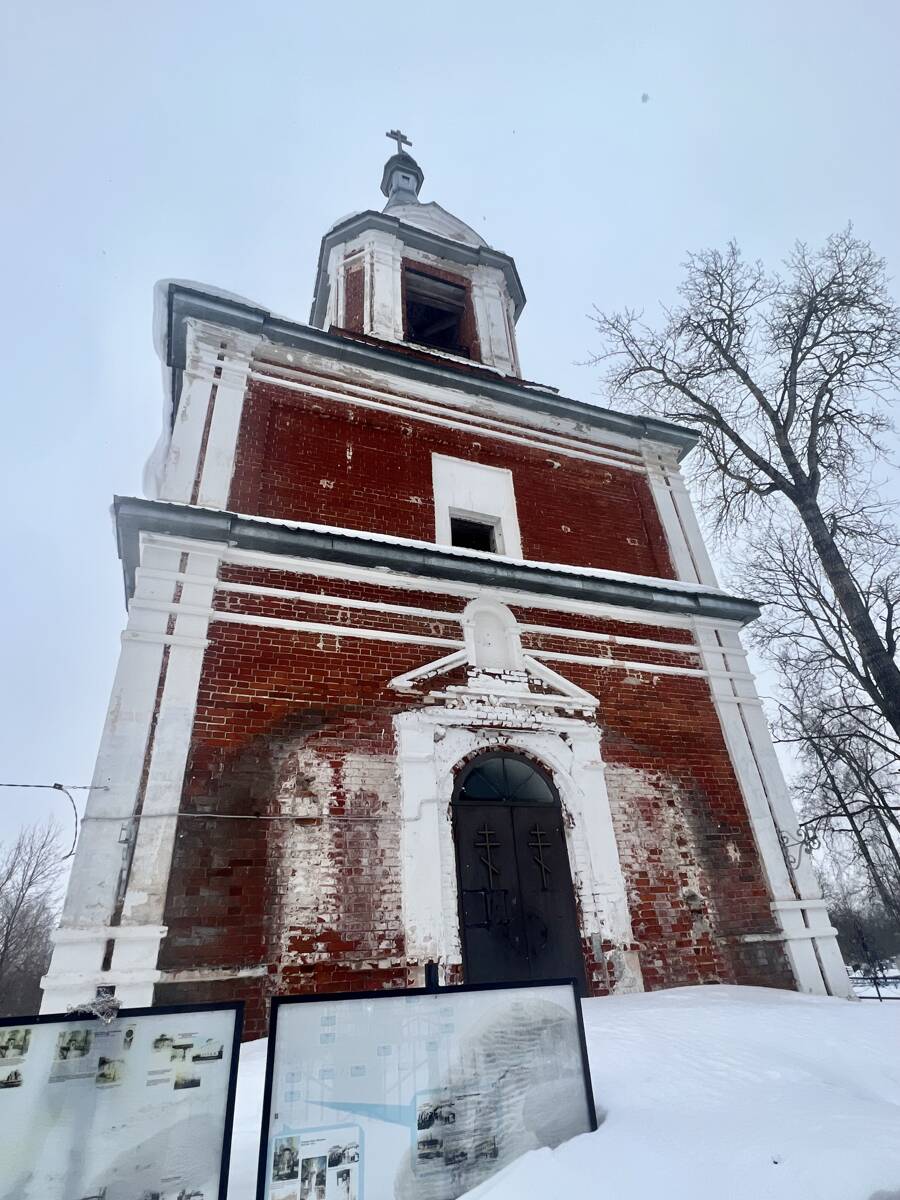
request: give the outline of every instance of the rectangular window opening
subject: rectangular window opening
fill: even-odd
[[[451,544],[457,547],[494,553],[498,551],[497,541],[497,531],[495,523],[454,516],[450,517],[451,536]]]
[[[463,315],[465,311],[466,293],[464,288],[408,269],[405,273],[405,310],[407,339],[418,344],[447,351],[459,355],[468,356],[469,352],[461,343]]]

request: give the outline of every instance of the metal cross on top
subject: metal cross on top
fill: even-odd
[[[385,136],[396,141],[398,154],[404,154],[403,146],[410,146],[413,144],[404,134],[398,130],[387,131]]]

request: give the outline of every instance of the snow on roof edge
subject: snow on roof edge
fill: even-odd
[[[556,572],[659,588],[664,590],[721,597],[732,597],[724,589],[654,576],[614,571],[608,569],[519,558],[492,553],[357,529],[250,514],[193,504],[187,505],[172,501],[159,500],[155,502],[177,508],[187,508],[285,528],[335,535],[441,553],[453,557],[464,557],[538,570],[551,570]]]

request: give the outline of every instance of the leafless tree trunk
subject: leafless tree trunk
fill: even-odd
[[[49,963],[51,945],[50,936],[55,924],[58,904],[57,887],[61,873],[59,844],[56,825],[50,823],[23,829],[15,841],[4,852],[0,849],[0,1015],[20,1015],[34,1012],[40,1000],[39,982]]]
[[[736,246],[690,256],[680,304],[668,312],[661,330],[650,329],[634,312],[598,314],[595,320],[606,347],[593,361],[607,365],[606,381],[614,397],[644,412],[692,426],[699,432],[703,458],[699,473],[707,504],[721,526],[735,523],[780,499],[802,524],[853,642],[861,670],[861,686],[895,733],[900,737],[900,669],[895,661],[894,603],[887,604],[884,622],[876,622],[842,547],[840,516],[860,507],[860,481],[869,478],[872,460],[882,455],[881,435],[890,427],[884,407],[900,378],[900,311],[889,295],[883,262],[847,229],[814,254],[800,244],[788,260],[786,277],[766,273],[760,264],[744,263]]]
[[[760,524],[743,544],[747,557],[737,582],[768,602],[750,634],[756,645],[777,668],[782,682],[776,730],[781,740],[792,745],[802,766],[794,788],[807,833],[825,841],[833,853],[836,842],[850,843],[875,895],[900,926],[900,741],[871,697],[865,668],[845,615],[830,588],[819,558],[796,522],[775,519]],[[897,536],[877,512],[863,510],[842,516],[839,535],[844,553],[873,621],[883,628],[900,595]]]
[[[693,427],[699,434],[700,457],[695,469],[703,503],[720,530],[741,531],[748,557],[739,584],[766,605],[750,636],[779,671],[783,689],[779,732],[798,752],[802,767],[797,793],[809,833],[849,841],[881,905],[900,921],[900,675],[896,659],[896,625],[900,593],[900,539],[873,484],[873,464],[884,457],[883,436],[891,429],[886,406],[896,398],[900,367],[900,310],[889,295],[883,262],[847,229],[815,253],[798,244],[780,276],[744,261],[735,245],[689,257],[680,301],[654,330],[633,312],[596,315],[604,347],[594,361],[605,365],[612,396],[626,406]]]

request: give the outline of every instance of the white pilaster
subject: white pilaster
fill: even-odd
[[[346,247],[342,244],[329,250],[328,266],[329,292],[325,316],[324,326],[326,330],[333,325],[343,327],[345,323],[345,277],[346,273],[344,252]]]
[[[134,1005],[151,1003],[159,944],[165,933],[162,920],[185,762],[192,731],[200,669],[205,648],[208,616],[179,614],[170,633],[167,609],[173,604],[183,548],[160,538],[145,534],[117,672],[64,907],[48,974],[43,981],[42,1011],[51,1012],[94,998],[98,986],[114,986],[121,1002]],[[191,543],[180,601],[209,613],[217,571],[220,546]],[[127,890],[123,893],[123,881],[145,769],[147,774]],[[169,646],[164,686],[158,698],[165,646]],[[114,943],[111,965],[103,971],[109,943]],[[120,922],[115,919],[120,899],[123,903]]]
[[[472,299],[482,360],[486,364],[494,367],[506,374],[518,374],[512,327],[508,319],[505,298],[505,282],[501,272],[488,268],[476,268],[473,278]]]
[[[170,646],[165,682],[160,700],[152,755],[150,761],[139,826],[122,912],[122,926],[160,927],[164,913],[183,779],[192,733],[209,620],[208,613],[211,608],[222,547],[199,545],[188,554],[179,604],[189,611],[177,613],[174,630],[177,641]],[[155,957],[142,963],[127,951],[129,966],[155,967]],[[112,965],[120,964],[118,943]]]
[[[799,851],[798,822],[736,629],[696,622],[697,638],[705,668],[710,672],[710,687],[738,782],[742,792],[770,893],[775,923],[782,929],[787,953],[800,991],[846,997],[851,994],[849,978],[808,858]],[[786,853],[781,836],[785,836],[790,848]]]
[[[227,508],[247,381],[253,355],[260,340],[258,336],[230,330],[226,349],[220,352],[213,407],[205,449],[203,453],[197,502],[200,506],[223,509]]]
[[[372,231],[366,235],[366,256],[365,291],[366,307],[364,329],[371,336],[392,341],[402,341],[404,337],[402,291],[402,268],[403,246],[398,237],[379,231]]]
[[[225,508],[227,504],[244,393],[252,355],[260,340],[258,336],[190,319],[187,323],[186,360],[179,403],[165,464],[160,499],[184,503],[196,502],[210,507]]]
[[[643,457],[646,465],[649,483],[666,536],[677,579],[715,587],[719,586],[692,503],[679,467],[670,449],[646,444],[643,448]]]

